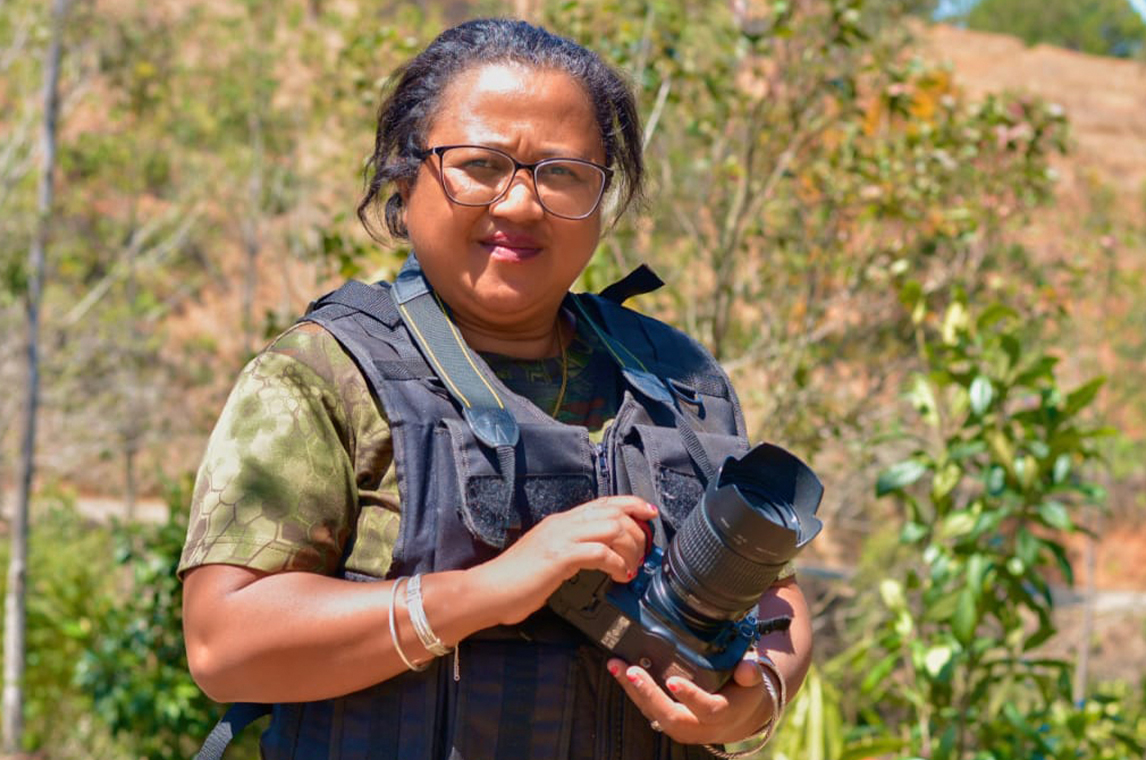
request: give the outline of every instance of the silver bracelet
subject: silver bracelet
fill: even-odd
[[[406,595],[406,600],[411,621],[420,641],[427,651],[437,657],[444,656],[450,652],[451,648],[445,646],[441,639],[436,636],[429,623],[424,610],[421,586],[422,574],[416,574],[407,582]]]
[[[389,608],[389,628],[392,639],[393,645],[399,656],[408,669],[412,671],[423,671],[429,666],[428,662],[419,666],[412,662],[404,652],[401,646],[398,634],[396,622],[396,610],[399,587],[404,580],[409,580],[404,576],[395,580],[392,589]]]
[[[787,688],[785,680],[773,661],[766,654],[758,653],[757,658],[757,663],[761,670],[762,684],[772,701],[773,711],[771,716],[762,729],[762,733],[759,741],[756,745],[747,749],[730,752],[718,748],[709,744],[704,744],[705,749],[715,756],[729,760],[736,760],[754,755],[766,746],[772,737],[782,718],[787,702]],[[769,672],[774,675],[779,686],[779,692],[769,676]]]

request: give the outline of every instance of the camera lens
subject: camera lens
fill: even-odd
[[[672,540],[661,570],[649,586],[649,600],[657,607],[701,632],[719,627],[724,621],[739,620],[752,609],[788,561],[823,527],[814,515],[824,489],[812,471],[799,459],[779,447],[761,443],[739,459],[730,457]]]

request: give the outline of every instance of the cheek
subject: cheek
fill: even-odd
[[[586,220],[570,233],[570,239],[575,240],[579,249],[578,256],[582,265],[588,262],[595,251],[600,239],[601,231],[601,224],[599,218],[591,221]]]

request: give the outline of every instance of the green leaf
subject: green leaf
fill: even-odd
[[[1068,585],[1073,585],[1074,581],[1073,567],[1067,555],[1065,547],[1057,542],[1047,539],[1043,539],[1043,545],[1054,557],[1056,565],[1066,581]]]
[[[916,374],[912,378],[906,395],[909,401],[928,426],[935,427],[939,426],[938,406],[932,385],[924,375]]]
[[[1005,467],[1009,468],[1013,467],[1014,451],[1013,444],[1006,434],[1002,430],[992,429],[985,432],[985,437],[993,455],[996,461]]]
[[[954,652],[953,648],[949,645],[936,645],[929,648],[924,656],[924,667],[927,673],[934,679],[939,679],[941,672],[946,668],[953,658]]]
[[[991,304],[984,309],[979,315],[976,322],[978,329],[981,331],[988,329],[1003,319],[1019,317],[1018,313],[1012,308],[997,302]]]
[[[981,595],[985,577],[987,572],[990,567],[990,563],[986,556],[980,553],[976,553],[969,557],[966,564],[967,586],[971,591],[977,600]]]
[[[1034,486],[1036,478],[1038,477],[1039,469],[1037,461],[1030,454],[1026,454],[1014,460],[1014,471],[1024,492],[1030,491]]]
[[[1021,528],[1017,531],[1016,542],[1016,555],[1025,565],[1030,566],[1036,562],[1039,549],[1039,539],[1026,528]]]
[[[940,739],[938,750],[932,760],[947,760],[954,757],[955,750],[959,727],[953,724],[948,726],[943,732]]]
[[[1042,379],[1053,379],[1052,372],[1058,361],[1057,357],[1046,356],[1044,355],[1028,368],[1015,378],[1014,385],[1017,387],[1030,386],[1035,380]]]
[[[1084,384],[1067,395],[1064,413],[1068,416],[1072,416],[1090,404],[1094,399],[1105,382],[1105,377],[1098,377]]]
[[[1018,361],[1022,353],[1023,346],[1020,340],[1012,334],[1006,334],[1001,337],[1000,342],[1002,348],[1007,357],[1010,366],[1014,366]]]
[[[949,458],[955,461],[961,461],[985,452],[987,447],[985,442],[981,440],[976,439],[969,441],[958,441],[949,443],[947,453]]]
[[[959,538],[968,534],[973,528],[977,520],[977,516],[965,510],[958,510],[950,514],[943,520],[941,534],[945,538]]]
[[[983,375],[977,375],[973,381],[969,390],[971,408],[976,416],[981,416],[989,409],[994,397],[994,388],[990,379]]]
[[[906,608],[906,599],[904,595],[902,585],[896,580],[889,578],[884,578],[879,585],[879,593],[885,605],[892,610],[899,610]]]
[[[1029,651],[1041,645],[1053,637],[1057,630],[1051,625],[1042,625],[1023,642],[1023,651]]]
[[[901,288],[899,294],[900,301],[911,313],[913,323],[918,324],[922,322],[926,314],[926,302],[922,285],[916,280],[908,280]]]
[[[840,755],[839,760],[867,760],[873,757],[878,757],[898,752],[906,746],[906,742],[902,739],[894,737],[882,737],[866,738],[849,743],[844,752]],[[910,757],[905,760],[912,760]]]
[[[958,341],[958,336],[966,330],[969,318],[966,305],[960,301],[956,300],[950,304],[945,314],[941,329],[942,340],[947,345],[955,345]]]
[[[899,539],[902,544],[912,544],[919,541],[928,535],[929,531],[928,527],[920,523],[912,521],[907,521],[901,530]]]
[[[928,599],[924,617],[927,620],[946,623],[955,615],[959,600],[957,595],[953,594],[947,594],[936,599]]]
[[[877,479],[876,490],[877,496],[883,496],[889,493],[906,487],[914,483],[929,470],[929,466],[916,459],[909,459],[893,465],[882,472]]]
[[[975,597],[969,588],[964,588],[959,594],[955,612],[952,621],[952,631],[958,641],[966,646],[972,641],[978,620],[978,612]]]
[[[898,661],[898,654],[889,654],[873,666],[861,683],[861,690],[865,692],[870,692],[881,684],[894,668]]]
[[[985,485],[988,494],[992,496],[999,496],[1006,488],[1006,473],[1003,467],[998,465],[993,465],[987,472],[986,481]]]
[[[1039,516],[1044,523],[1049,526],[1060,530],[1067,531],[1073,530],[1074,525],[1065,506],[1061,502],[1055,501],[1048,501],[1038,506],[1038,512]]]
[[[1051,473],[1051,478],[1056,486],[1066,483],[1067,476],[1070,476],[1070,454],[1059,454],[1054,460],[1054,468]]]

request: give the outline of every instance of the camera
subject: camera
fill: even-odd
[[[601,571],[582,571],[562,585],[548,600],[548,606],[610,653],[647,670],[662,685],[669,676],[686,677],[708,692],[716,691],[727,682],[739,661],[760,636],[755,610],[760,597],[776,579],[782,569],[823,527],[815,515],[824,489],[810,467],[784,449],[762,443],[740,457],[728,457],[698,503],[681,524],[666,551],[653,546],[633,580],[619,585]]]

